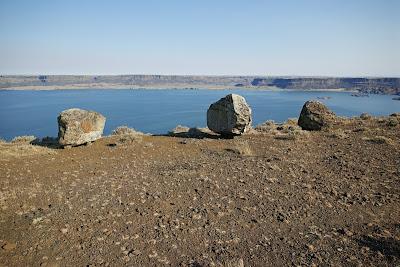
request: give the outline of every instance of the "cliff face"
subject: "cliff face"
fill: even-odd
[[[0,76],[0,89],[8,89],[29,87],[58,88],[68,89],[73,87],[86,88],[156,88],[211,88],[216,87],[221,88],[244,87],[260,87],[265,86],[276,87],[284,89],[296,89],[300,90],[315,89],[340,89],[357,90],[363,93],[390,94],[400,94],[400,78],[334,78],[298,77],[294,78],[278,77],[234,76],[188,76],[166,75],[102,75],[98,76],[78,75],[51,75],[29,76]]]
[[[358,90],[364,93],[391,94],[400,94],[400,78],[275,78],[277,79],[269,78],[256,78],[250,83],[254,86],[273,86],[285,89],[339,89]]]
[[[161,75],[100,75],[96,76],[86,75],[49,75],[31,76],[9,75],[0,76],[0,89],[11,89],[15,87],[41,86],[54,87],[74,85],[91,86],[106,88],[111,85],[116,85],[148,88],[165,86],[190,87],[215,86],[232,87],[240,83],[248,86],[255,77],[239,76],[193,76]]]

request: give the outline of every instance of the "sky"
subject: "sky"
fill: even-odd
[[[0,74],[85,74],[90,75],[113,74],[232,75],[254,75],[277,76],[287,75],[310,76],[373,76],[400,77],[400,1],[394,0],[237,0],[136,0],[67,0],[0,0]]]

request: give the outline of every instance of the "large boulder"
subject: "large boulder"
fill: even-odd
[[[307,101],[304,105],[302,109],[299,117],[298,124],[303,130],[320,130],[324,127],[329,126],[335,119],[336,115],[331,111],[323,104],[317,101]]]
[[[106,118],[99,113],[93,111],[89,111],[76,108],[72,108],[64,111],[59,114],[58,119],[59,132],[58,133],[59,141],[60,145],[67,146],[75,146],[91,142],[99,139],[102,135],[104,129]]]
[[[207,112],[207,124],[208,128],[214,132],[224,135],[239,135],[243,133],[248,132],[251,128],[251,123],[252,119],[251,114],[251,110],[245,99],[241,96],[236,94],[229,94],[215,103],[211,104]]]

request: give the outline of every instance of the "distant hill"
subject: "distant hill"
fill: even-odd
[[[339,89],[339,88],[351,90],[357,90],[363,93],[386,94],[400,94],[400,78],[277,78],[269,79],[257,78],[252,81],[252,86],[273,86],[286,89]]]
[[[34,76],[4,75],[0,77],[0,89],[80,89],[92,88],[107,89],[115,89],[119,88],[123,89],[136,88],[203,88],[207,89],[238,88],[252,88],[271,87],[285,89],[293,89],[304,90],[323,89],[328,90],[333,89],[356,90],[363,93],[386,94],[400,94],[400,78],[346,78],[324,77],[273,77],[251,76],[205,76],[151,75],[101,75],[97,76],[83,75],[44,75]]]

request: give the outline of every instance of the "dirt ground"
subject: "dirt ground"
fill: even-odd
[[[161,136],[140,136],[129,138],[118,136],[106,137],[90,145],[66,149],[56,149],[23,144],[0,144],[0,266],[280,266],[400,266],[400,132],[399,117],[348,120],[335,128],[319,132],[290,131],[283,127],[265,128],[256,133],[229,139],[220,139],[215,136],[207,136],[203,139]]]

